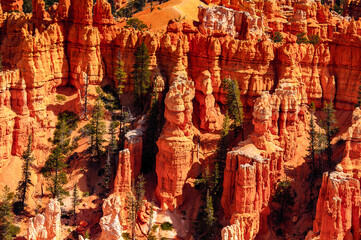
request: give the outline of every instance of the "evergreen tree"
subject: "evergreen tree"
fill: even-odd
[[[65,163],[65,159],[73,149],[76,144],[70,145],[71,141],[70,137],[73,130],[77,128],[78,117],[76,114],[69,112],[64,112],[58,116],[58,120],[54,134],[53,143],[54,147],[45,164],[41,171],[43,175],[47,181],[47,190],[51,192],[53,198],[57,198],[60,202],[64,195],[70,195],[64,188],[65,184],[68,182],[67,177],[65,170],[67,168],[67,164]]]
[[[104,115],[103,106],[101,102],[99,96],[93,109],[92,118],[89,124],[85,125],[84,129],[84,134],[90,138],[90,148],[92,152],[93,159],[97,158],[99,161],[103,151],[103,143],[107,141],[104,139],[104,135],[106,132],[106,126],[103,120]]]
[[[108,148],[108,152],[106,161],[105,170],[103,181],[103,191],[104,197],[106,197],[108,196],[111,189],[110,185],[111,181],[111,177],[112,173],[110,157],[110,148]]]
[[[157,147],[156,143],[159,137],[160,131],[160,125],[161,121],[159,98],[159,93],[157,92],[158,86],[155,84],[152,95],[151,104],[151,108],[148,114],[146,122],[147,129],[145,135],[143,147],[142,162],[142,168],[143,172],[147,173],[153,169],[155,165],[156,159],[156,155],[158,151],[158,147]]]
[[[128,219],[127,217],[128,222],[131,227],[131,232],[132,240],[138,239],[137,238],[135,230],[136,224],[137,214],[143,205],[143,200],[145,193],[145,180],[143,176],[144,175],[140,175],[139,174],[138,179],[136,184],[135,185],[133,180],[132,188],[132,192],[128,193],[126,201],[126,207],[128,214]]]
[[[26,13],[32,13],[33,9],[32,8],[32,0],[24,0],[23,3],[23,12]]]
[[[314,119],[315,107],[314,103],[312,102],[310,105],[310,115],[311,113],[310,120],[310,128],[308,140],[309,140],[309,145],[307,149],[308,153],[306,157],[312,164],[312,170],[315,171],[315,160],[317,145],[317,132],[316,132]]]
[[[280,204],[280,208],[275,210],[276,216],[276,220],[279,224],[280,223],[285,221],[285,213],[290,210],[290,207],[294,205],[294,196],[292,195],[290,181],[288,180],[284,180],[280,182],[279,182],[277,186],[275,194],[273,196],[273,201]]]
[[[45,0],[45,5],[46,9],[47,9],[52,6],[53,6],[55,2],[60,2],[57,0]]]
[[[125,84],[127,79],[127,75],[125,71],[124,70],[124,64],[121,58],[121,55],[119,51],[118,55],[115,69],[114,73],[116,81],[117,88],[117,92],[120,99],[120,95],[123,94],[124,88],[125,88]]]
[[[338,129],[336,126],[337,121],[335,115],[335,110],[332,101],[330,101],[330,103],[325,102],[324,105],[323,111],[326,115],[325,119],[322,122],[323,128],[325,129],[326,139],[326,153],[328,161],[328,163],[331,163],[332,159],[332,150],[331,141],[333,136],[337,133]]]
[[[240,127],[242,132],[242,138],[244,141],[243,121],[244,123],[243,116],[243,111],[242,104],[240,100],[240,94],[238,84],[236,80],[228,79],[230,78],[224,78],[221,85],[222,88],[226,94],[226,98],[227,102],[226,103],[229,116],[233,121],[233,122],[236,132],[238,127]]]
[[[139,12],[142,11],[145,6],[146,1],[144,0],[135,0],[133,1],[134,3],[135,12]]]
[[[220,175],[223,176],[223,174],[225,166],[227,154],[229,145],[230,145],[229,136],[228,136],[230,128],[230,122],[228,114],[228,112],[225,116],[223,121],[221,133],[220,140],[218,141],[216,153],[217,163],[219,165],[220,171]]]
[[[12,202],[14,197],[14,193],[10,192],[9,186],[5,186],[0,201],[0,239],[3,240],[10,240],[14,237],[20,232],[20,228],[14,225],[13,224],[13,215],[11,211],[12,207]]]
[[[76,216],[76,208],[79,204],[79,196],[77,186],[77,184],[75,184],[73,191],[72,197],[73,209],[73,215]]]
[[[132,71],[132,75],[134,82],[134,94],[137,101],[140,106],[142,112],[144,110],[144,106],[146,102],[146,96],[150,87],[150,72],[148,68],[149,68],[149,57],[148,50],[144,42],[142,42],[142,43],[138,48],[135,54],[135,63],[133,67],[135,69]]]
[[[361,107],[361,86],[360,84],[359,89],[358,96],[356,105],[354,106],[357,107]]]
[[[116,134],[116,130],[119,125],[119,122],[112,119],[112,120],[109,126],[109,133],[110,137],[109,144],[109,150],[112,155],[116,153],[118,149]]]
[[[109,4],[110,2],[111,8],[111,12],[114,17],[116,13],[116,12],[114,0],[108,0]]]
[[[216,239],[217,235],[220,231],[217,224],[217,217],[214,210],[214,206],[218,203],[214,198],[218,198],[217,194],[217,189],[219,186],[219,171],[217,170],[218,166],[216,166],[216,170],[211,175],[208,167],[207,167],[201,178],[196,180],[195,185],[196,189],[200,191],[202,196],[203,206],[202,204],[201,209],[198,213],[197,218],[194,224],[196,231],[196,239],[208,240],[209,239]]]
[[[17,190],[17,196],[19,200],[20,201],[16,202],[17,208],[16,206],[17,211],[21,212],[24,210],[26,197],[28,192],[28,188],[33,185],[31,179],[30,164],[34,161],[34,157],[32,155],[32,139],[31,135],[29,135],[27,149],[23,152],[22,157],[22,158],[24,162],[22,168],[22,180],[20,181],[19,182]]]
[[[316,152],[319,157],[318,156],[319,162],[320,173],[324,172],[324,166],[323,159],[324,153],[326,149],[327,143],[326,135],[322,132],[320,130],[317,132],[316,139],[316,143],[317,149],[316,147]]]
[[[47,179],[48,185],[47,190],[51,192],[53,198],[55,198],[61,201],[64,195],[68,195],[69,194],[64,188],[65,184],[67,184],[67,177],[65,172],[63,171],[67,168],[67,164],[64,161],[65,157],[63,153],[63,151],[60,146],[56,146],[48,158],[43,169],[43,174],[46,179]]]

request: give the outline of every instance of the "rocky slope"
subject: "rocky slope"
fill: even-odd
[[[222,202],[226,220],[230,225],[222,230],[222,239],[254,239],[259,232],[267,231],[267,217],[270,211],[269,202],[277,182],[284,177],[284,164],[297,155],[297,141],[307,133],[306,105],[312,101],[320,108],[323,101],[334,100],[337,109],[352,110],[357,98],[357,91],[349,91],[358,88],[361,50],[361,22],[348,19],[330,12],[328,8],[317,1],[209,1],[223,6],[199,7],[199,23],[194,25],[171,20],[165,33],[122,28],[112,17],[110,6],[106,0],[100,0],[93,6],[93,0],[60,0],[53,12],[46,12],[43,0],[33,1],[34,14],[24,14],[18,1],[2,0],[0,7],[0,52],[4,69],[0,74],[0,173],[12,163],[12,159],[20,156],[26,145],[27,135],[33,135],[37,166],[42,166],[50,147],[47,141],[54,131],[57,116],[60,111],[71,110],[80,114],[84,83],[83,71],[88,75],[92,96],[95,86],[105,83],[114,82],[114,66],[120,52],[128,76],[125,91],[130,94],[134,85],[130,73],[135,60],[134,52],[143,41],[149,50],[151,77],[160,76],[166,88],[164,117],[166,121],[157,144],[159,149],[155,171],[157,175],[156,197],[162,209],[172,211],[180,207],[188,196],[183,193],[188,179],[194,178],[207,166],[213,164],[215,145],[206,147],[207,142],[201,142],[210,134],[217,136],[223,120],[225,97],[220,87],[222,78],[230,77],[238,81],[246,119],[254,125],[254,131],[227,155]],[[357,228],[357,201],[352,200],[359,192],[357,142],[352,134],[346,142],[347,155],[341,163],[343,171],[351,175],[332,173],[324,177],[313,231],[326,239],[339,233],[334,239],[351,234],[349,227]],[[131,179],[139,174],[141,164],[142,134],[139,129],[128,134],[126,149],[119,153],[119,166],[114,188],[115,194],[121,196],[119,204],[117,199],[109,200],[103,205],[106,214],[101,223],[104,239],[121,229],[120,225],[109,228],[108,221],[119,221],[119,211],[111,212],[108,205],[114,202],[121,206],[124,193],[130,189]],[[348,204],[355,202],[355,207],[347,206],[347,225],[326,229],[338,216],[344,212],[340,201],[332,202],[335,195]],[[56,100],[56,96],[62,87],[70,87],[76,97],[71,100],[61,104]],[[298,33],[321,36],[318,44],[296,44]],[[277,31],[282,32],[283,42],[275,43],[269,37]]]

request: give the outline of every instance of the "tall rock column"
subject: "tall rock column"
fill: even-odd
[[[173,210],[182,204],[184,199],[183,192],[184,185],[193,162],[193,154],[194,146],[193,139],[192,120],[193,106],[192,101],[195,95],[194,82],[189,80],[185,71],[174,72],[173,80],[165,99],[165,114],[166,122],[157,143],[159,150],[156,163],[156,171],[158,179],[158,185],[156,189],[157,196],[160,201],[163,210],[169,209]]]
[[[317,204],[316,217],[313,226],[313,232],[319,232],[319,240],[334,239],[340,240],[347,239],[352,239],[356,240],[360,239],[360,182],[356,179],[352,178],[346,174],[341,172],[331,172],[330,174],[326,172],[323,176],[322,184]]]
[[[130,155],[130,161],[132,173],[132,175],[131,173],[132,179],[136,179],[140,173],[142,161],[142,157],[143,141],[142,136],[143,138],[143,132],[139,129],[134,129],[136,130],[129,131],[125,136],[126,139],[125,144],[125,149],[129,149]]]
[[[70,68],[70,81],[76,88],[80,89],[85,83],[81,73],[84,72],[89,76],[89,85],[99,85],[103,79],[104,71],[100,48],[100,34],[98,28],[92,27],[93,19],[93,0],[72,0],[69,10],[69,19],[72,23],[69,29],[68,39],[69,43],[67,48]]]

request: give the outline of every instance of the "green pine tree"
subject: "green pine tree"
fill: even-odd
[[[9,186],[5,186],[0,201],[0,239],[3,240],[11,240],[20,232],[20,228],[14,225],[13,223],[12,204],[14,196],[14,193],[10,192]]]
[[[104,135],[106,132],[106,126],[103,120],[104,116],[103,105],[102,105],[100,97],[99,96],[93,109],[92,117],[90,123],[88,124],[83,128],[84,134],[90,138],[90,148],[92,153],[93,159],[94,160],[95,159],[100,160],[100,158],[103,153],[103,144],[107,141],[104,139]]]
[[[275,194],[273,196],[273,202],[274,202],[278,203],[280,207],[277,209],[275,209],[276,219],[277,223],[281,223],[285,221],[285,216],[286,212],[290,211],[290,207],[294,205],[294,196],[292,195],[290,181],[288,180],[283,180],[278,183],[277,186]]]
[[[68,165],[64,162],[65,158],[63,151],[60,146],[56,146],[48,158],[42,171],[43,175],[47,180],[48,185],[47,190],[51,192],[53,198],[57,198],[60,202],[64,196],[69,194],[64,188],[68,181],[65,171]]]
[[[32,13],[33,9],[32,8],[32,0],[24,0],[23,3],[23,12],[26,13]]]
[[[114,0],[108,0],[108,1],[111,6],[111,12],[114,17],[116,13],[115,3]]]
[[[227,102],[226,103],[227,109],[230,119],[232,119],[236,132],[239,127],[240,127],[242,132],[242,138],[244,141],[243,121],[244,123],[243,109],[242,104],[240,98],[240,93],[237,81],[229,78],[225,78],[222,82],[221,86],[224,91],[226,94],[226,98]]]
[[[61,202],[63,197],[70,194],[64,188],[68,181],[67,176],[65,170],[67,168],[67,164],[65,162],[65,158],[69,155],[73,148],[76,144],[71,144],[71,134],[77,127],[77,123],[79,119],[77,115],[73,113],[69,112],[64,112],[59,115],[53,140],[52,140],[54,147],[46,162],[44,166],[41,170],[41,172],[47,181],[47,190],[51,192],[53,198],[57,198]]]
[[[116,65],[114,73],[116,81],[117,91],[119,97],[120,99],[120,95],[123,94],[124,88],[125,88],[125,84],[127,79],[127,75],[125,71],[124,70],[124,64],[121,58],[121,55],[119,51],[116,63]]]
[[[73,191],[72,197],[73,211],[73,215],[76,216],[76,208],[79,204],[80,201],[78,191],[77,184],[75,184]]]
[[[307,149],[308,154],[307,154],[306,158],[311,162],[312,166],[312,170],[315,171],[315,161],[317,145],[317,133],[315,127],[314,117],[315,111],[316,110],[315,107],[314,103],[312,102],[309,107],[311,116],[310,117],[310,128],[308,140],[309,140],[309,145]]]
[[[23,163],[24,161],[22,168],[22,180],[20,181],[19,182],[17,190],[17,197],[19,201],[15,203],[17,203],[16,211],[22,212],[24,210],[26,197],[27,197],[28,190],[30,186],[34,186],[31,180],[31,174],[30,167],[31,163],[35,160],[32,154],[32,139],[31,135],[29,135],[27,149],[23,152],[22,157]]]
[[[135,63],[133,67],[134,69],[132,72],[132,76],[134,83],[134,93],[136,100],[138,103],[142,111],[144,110],[144,106],[146,102],[146,96],[150,87],[150,80],[149,61],[149,57],[148,50],[144,42],[142,42],[142,43],[138,48],[135,54]]]
[[[151,107],[147,117],[146,124],[147,127],[145,135],[143,147],[142,162],[142,172],[147,173],[153,169],[154,169],[156,160],[156,155],[158,151],[158,148],[156,144],[160,134],[161,116],[160,111],[159,94],[157,91],[158,88],[156,84],[154,85],[151,102]]]
[[[109,142],[109,148],[110,152],[112,155],[116,153],[118,149],[118,141],[116,137],[116,129],[118,128],[119,124],[119,122],[112,119],[112,120],[109,126],[109,133],[110,137]]]
[[[136,184],[134,184],[134,180],[132,186],[132,190],[127,196],[126,203],[126,207],[128,214],[128,219],[127,217],[128,222],[131,227],[131,239],[133,240],[137,239],[136,233],[135,229],[136,225],[137,214],[143,205],[143,201],[145,193],[145,180],[143,176],[144,175],[139,175]]]
[[[216,152],[217,163],[218,163],[220,170],[220,175],[223,176],[224,168],[225,168],[226,160],[228,149],[230,145],[229,136],[230,124],[230,120],[228,114],[229,113],[227,113],[224,118],[222,126],[221,134],[220,139],[218,142]]]
[[[196,221],[194,222],[194,226],[196,230],[196,239],[206,240],[209,239],[217,239],[217,234],[221,233],[217,222],[217,217],[214,208],[216,204],[220,204],[216,201],[217,195],[217,189],[219,186],[219,171],[216,163],[216,167],[212,175],[207,167],[201,178],[197,179],[195,183],[196,189],[200,191],[202,198],[203,204],[200,211],[198,213]]]
[[[104,197],[107,197],[109,194],[111,189],[110,182],[111,184],[112,169],[110,157],[110,148],[108,148],[108,152],[106,162],[104,175],[103,180],[103,191]]]
[[[46,9],[47,9],[52,6],[53,6],[55,2],[59,2],[59,0],[45,0],[44,3],[45,1],[45,5]]]
[[[357,104],[356,102],[355,107],[361,107],[361,86],[360,84],[359,89],[357,101]]]
[[[336,126],[337,122],[335,115],[335,110],[332,101],[330,101],[330,103],[325,102],[324,105],[323,111],[326,115],[325,119],[322,121],[322,125],[325,130],[326,138],[326,152],[328,163],[330,164],[332,160],[333,151],[332,150],[331,141],[333,137],[338,131],[338,127]]]

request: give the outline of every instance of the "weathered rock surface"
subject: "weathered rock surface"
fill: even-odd
[[[352,125],[342,137],[345,141],[344,157],[335,169],[339,170],[331,173],[324,173],[321,187],[317,204],[316,216],[313,225],[313,230],[308,235],[308,239],[359,239],[360,235],[360,196],[360,162],[361,156],[359,152],[361,136],[361,111],[358,106],[354,111],[352,117]]]
[[[115,179],[114,182],[114,192],[116,195],[120,195],[123,200],[125,199],[127,194],[131,191],[132,177],[132,167],[130,159],[130,153],[129,149],[125,149],[119,152],[119,161]]]
[[[163,209],[175,209],[184,202],[183,188],[187,179],[193,174],[192,167],[200,162],[195,153],[194,135],[201,131],[205,133],[216,132],[220,129],[222,119],[221,110],[225,102],[224,92],[220,88],[222,78],[229,77],[238,81],[247,119],[252,118],[255,130],[249,139],[232,151],[227,158],[227,174],[224,187],[223,206],[228,216],[236,226],[225,229],[229,237],[232,231],[240,238],[253,239],[261,227],[260,216],[267,215],[267,199],[274,185],[283,173],[283,163],[295,156],[297,138],[304,133],[304,104],[314,100],[318,108],[323,101],[333,99],[337,109],[352,110],[357,99],[357,89],[360,69],[361,43],[360,38],[361,22],[342,17],[329,12],[328,8],[315,1],[244,1],[210,0],[216,4],[221,4],[226,7],[200,8],[200,23],[198,28],[188,23],[170,21],[166,33],[143,32],[122,28],[114,22],[109,5],[106,0],[100,0],[93,6],[93,0],[60,0],[54,11],[45,12],[44,0],[34,0],[34,15],[18,12],[2,13],[13,10],[21,10],[21,1],[3,0],[0,9],[0,51],[4,68],[12,71],[0,72],[0,168],[9,164],[11,156],[19,156],[26,145],[27,135],[34,134],[34,148],[45,153],[49,150],[48,138],[52,135],[59,109],[54,99],[60,87],[71,86],[80,91],[84,85],[83,71],[89,76],[90,86],[99,85],[104,79],[114,81],[114,68],[119,51],[128,76],[125,90],[128,94],[133,88],[131,73],[136,49],[143,41],[149,49],[152,78],[159,72],[164,76],[164,85],[169,87],[165,102],[165,124],[157,144],[159,149],[156,169],[158,180],[156,193]],[[132,177],[139,173],[140,142],[131,140],[128,144],[129,151],[121,152],[115,192],[123,193],[128,191]],[[344,171],[349,173],[358,166],[357,137],[353,137],[347,143],[347,156],[344,160]],[[320,36],[320,44],[296,44],[298,33]],[[277,31],[282,32],[284,39],[282,43],[273,43],[269,35]],[[237,185],[242,184],[247,187],[243,189]],[[42,160],[35,164],[40,166]],[[359,179],[359,175],[351,177]]]
[[[15,11],[22,11],[23,7],[22,9],[23,4],[23,0],[5,0],[1,1],[2,8],[4,12]]]
[[[32,240],[56,240],[60,239],[61,229],[61,211],[59,202],[57,200],[51,199],[46,208],[44,214],[38,214],[33,218],[29,220],[27,239]]]
[[[331,172],[329,175],[326,171],[323,176],[322,184],[317,204],[316,217],[313,226],[313,232],[319,233],[319,240],[334,239],[359,239],[360,234],[359,230],[360,222],[360,184],[359,180],[352,178],[348,174],[341,172]]]
[[[192,101],[195,95],[194,83],[187,78],[186,72],[176,72],[169,90],[165,99],[165,114],[166,122],[160,137],[157,142],[159,151],[157,155],[156,170],[158,179],[158,183],[156,193],[161,203],[161,208],[165,210],[168,209],[172,210],[181,205],[184,199],[183,191],[183,187],[187,178],[193,162],[193,153],[194,145],[193,141],[192,120],[193,106]]]
[[[305,124],[303,116],[304,112],[304,106],[307,102],[307,94],[303,87],[303,83],[292,74],[297,70],[293,70],[289,76],[293,78],[284,78],[279,81],[277,87],[272,95],[264,91],[254,104],[253,117],[254,131],[246,141],[242,142],[235,148],[227,154],[226,165],[223,184],[222,205],[225,212],[226,216],[231,217],[231,226],[225,228],[222,232],[223,240],[233,239],[235,233],[241,239],[254,239],[261,230],[267,229],[267,223],[263,222],[270,211],[268,204],[271,194],[278,181],[282,178],[284,169],[284,162],[294,157],[296,149],[297,138],[305,134]]]
[[[122,208],[122,204],[119,196],[112,194],[105,200],[102,207],[103,211],[103,217],[101,218],[99,223],[101,227],[102,231],[100,239],[103,240],[121,240],[123,239],[122,234],[123,233],[122,220],[121,212]]]
[[[141,169],[142,157],[143,142],[142,138],[143,136],[143,132],[139,129],[134,129],[136,130],[129,131],[125,136],[126,140],[125,143],[125,149],[129,149],[130,155],[130,160],[132,172],[132,179],[137,179]]]

